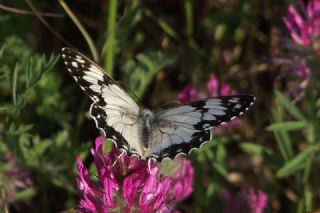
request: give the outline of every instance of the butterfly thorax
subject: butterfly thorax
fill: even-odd
[[[148,150],[149,148],[149,144],[150,130],[152,127],[152,123],[154,115],[150,110],[146,109],[141,112],[142,127],[141,138],[141,139],[143,147],[143,150]]]

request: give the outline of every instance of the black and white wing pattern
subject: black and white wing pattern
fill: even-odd
[[[106,137],[112,139],[119,148],[130,154],[136,155],[142,159],[155,159],[158,161],[168,158],[172,159],[180,154],[188,154],[193,148],[198,148],[203,144],[212,139],[212,135],[211,128],[232,120],[245,111],[254,103],[255,99],[252,95],[223,96],[196,101],[189,104],[169,109],[161,112],[155,115],[149,110],[141,110],[125,91],[120,88],[98,65],[80,53],[69,48],[62,48],[62,56],[69,72],[84,92],[92,99],[93,103],[90,108],[90,113],[95,122],[97,127],[103,132]]]
[[[85,93],[92,99],[93,103],[90,108],[91,117],[95,120],[96,126],[103,132],[105,136],[113,140],[118,147],[119,148],[128,151],[130,145],[131,149],[139,149],[139,144],[138,129],[141,125],[137,125],[139,120],[138,116],[140,109],[136,103],[132,100],[128,94],[117,85],[115,81],[110,78],[98,65],[77,51],[69,48],[62,48],[62,57],[69,72],[74,79]]]
[[[149,135],[151,139],[150,144],[151,149],[149,154],[151,158],[156,158],[159,162],[166,158],[172,159],[181,154],[188,154],[192,150],[199,147],[212,139],[212,132],[211,128],[217,126],[234,119],[248,109],[255,102],[255,97],[250,95],[237,95],[235,96],[224,96],[196,101],[189,104],[166,110],[156,114],[153,120],[152,130]]]

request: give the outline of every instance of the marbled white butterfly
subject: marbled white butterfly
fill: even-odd
[[[95,63],[77,51],[69,48],[62,48],[62,56],[69,72],[84,92],[91,98],[93,102],[90,108],[90,113],[96,124],[97,128],[101,130],[107,138],[113,140],[117,147],[131,155],[135,155],[143,159],[153,159],[160,161],[166,158],[172,159],[181,154],[187,154],[193,149],[198,148],[203,144],[211,140],[212,136],[211,128],[232,120],[245,111],[254,103],[255,97],[251,95],[244,95],[224,96],[200,100],[184,105],[168,109],[155,114],[151,111],[147,109],[142,110],[118,84],[110,77]]]

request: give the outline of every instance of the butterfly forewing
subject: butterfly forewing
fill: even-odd
[[[160,112],[154,117],[152,137],[153,141],[151,143],[153,150],[152,156],[160,161],[165,158],[173,158],[179,154],[188,154],[193,148],[198,148],[203,144],[211,140],[212,136],[211,128],[220,125],[233,119],[240,115],[250,107],[254,103],[255,99],[252,95],[239,95],[237,96],[224,96],[196,101],[189,104]]]
[[[119,147],[128,150],[130,141],[132,147],[138,146],[137,142],[134,141],[138,139],[137,131],[133,131],[137,128],[136,126],[138,119],[139,108],[126,92],[119,87],[98,65],[80,53],[69,48],[62,48],[62,56],[69,72],[82,89],[94,102],[91,106],[90,113],[95,122],[97,127],[104,132],[105,136],[114,140]]]

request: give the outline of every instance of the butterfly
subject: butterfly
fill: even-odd
[[[212,140],[212,128],[234,119],[248,109],[255,102],[255,97],[251,95],[238,95],[217,97],[200,100],[184,105],[168,109],[155,114],[151,111],[147,109],[141,109],[129,95],[109,76],[94,62],[79,52],[70,48],[62,48],[62,57],[69,72],[74,79],[81,88],[93,101],[90,108],[90,114],[95,122],[97,128],[103,132],[104,136],[113,141],[117,147],[127,154],[137,156],[141,159],[146,160],[152,159],[160,162],[164,159],[174,159],[176,156],[189,153],[207,142]]]

